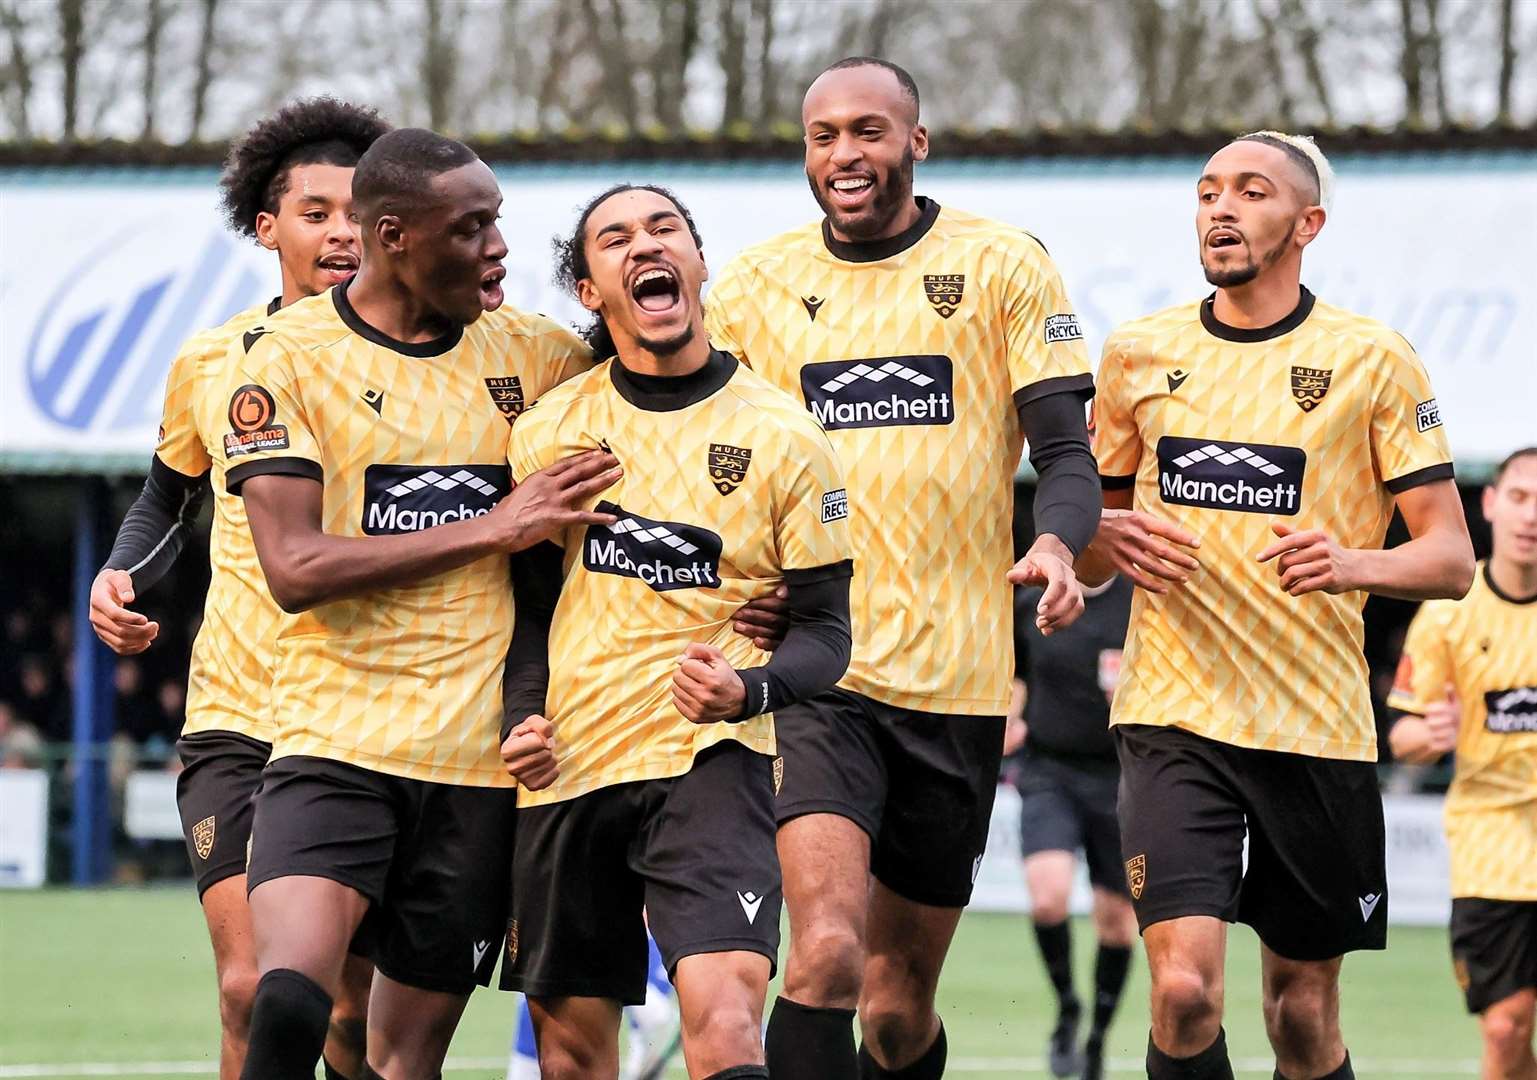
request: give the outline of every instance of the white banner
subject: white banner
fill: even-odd
[[[165,371],[188,335],[278,291],[274,256],[229,234],[221,225],[211,170],[175,173],[0,174],[0,455],[11,462],[32,454],[83,460],[109,455],[148,456],[155,441]],[[1342,160],[1334,215],[1307,255],[1305,283],[1329,302],[1380,318],[1408,336],[1430,368],[1455,451],[1465,463],[1488,463],[1531,441],[1537,384],[1537,278],[1527,265],[1537,246],[1537,154],[1482,159]],[[930,166],[920,168],[918,189],[944,203],[1016,223],[1039,236],[1059,264],[1093,350],[1120,321],[1203,295],[1193,220],[1198,161]],[[550,236],[570,227],[576,206],[615,179],[668,183],[693,210],[711,263],[816,216],[804,179],[795,166],[704,169],[641,164],[631,168],[503,169],[503,229],[510,246],[507,302],[569,319],[579,310],[551,284]]]
[[[46,877],[49,783],[48,774],[42,770],[20,769],[0,769],[0,888],[37,888],[43,885]]]
[[[1384,795],[1389,922],[1393,924],[1443,926],[1449,923],[1451,906],[1448,852],[1442,825],[1442,797],[1422,795]],[[1020,799],[1013,786],[1005,784],[998,788],[986,851],[976,878],[972,907],[982,911],[1028,911],[1030,905],[1020,857]],[[1070,907],[1077,914],[1089,912],[1092,895],[1084,862],[1080,859]]]

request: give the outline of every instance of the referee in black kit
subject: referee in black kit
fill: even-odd
[[[1037,941],[1058,1002],[1058,1017],[1048,1045],[1048,1065],[1053,1076],[1099,1080],[1104,1071],[1104,1038],[1126,980],[1137,930],[1123,867],[1116,807],[1119,768],[1109,728],[1109,704],[1117,684],[1133,589],[1130,582],[1117,576],[1094,590],[1085,589],[1085,612],[1075,624],[1044,638],[1034,624],[1039,588],[1017,590],[1015,607],[1016,701],[1006,731],[1007,770],[1021,795],[1021,849]],[[1099,944],[1090,1030],[1081,1055],[1076,1042],[1083,1007],[1073,988],[1068,907],[1080,849],[1085,852],[1093,891],[1093,916]]]

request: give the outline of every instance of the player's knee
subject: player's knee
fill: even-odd
[[[1031,914],[1034,922],[1047,925],[1057,925],[1066,920],[1069,914],[1069,893],[1065,890],[1043,890],[1031,896]]]
[[[221,1024],[225,1032],[241,1040],[245,1040],[249,1034],[252,1013],[260,977],[255,969],[240,968],[221,972],[219,976],[219,1004]]]
[[[591,1077],[617,1075],[618,1065],[617,1045],[611,1049],[576,1040],[558,1038],[547,1032],[539,1038],[538,1055],[541,1080],[586,1080]]]
[[[858,1000],[863,979],[865,956],[864,944],[853,928],[833,923],[810,926],[793,944],[792,961],[786,972],[786,991],[792,999],[803,1005],[820,1008],[853,1008]]]
[[[1157,971],[1153,976],[1152,999],[1155,1023],[1181,1031],[1190,1031],[1219,1023],[1222,1009],[1222,997],[1220,985],[1204,976],[1198,971],[1189,968]]]
[[[367,1045],[366,1017],[351,1010],[348,1003],[339,1000],[333,1009],[328,1032],[328,1055],[334,1051],[349,1060],[362,1061],[366,1055]]]
[[[1529,1012],[1491,1009],[1482,1018],[1482,1029],[1487,1052],[1497,1063],[1506,1068],[1523,1061],[1530,1056],[1533,1033],[1533,1018]]]
[[[1332,986],[1317,979],[1295,979],[1279,983],[1271,982],[1264,987],[1263,1010],[1268,1034],[1274,1048],[1280,1053],[1305,1058],[1331,1039],[1337,1027],[1337,995]]]
[[[721,1069],[761,1056],[761,1010],[755,1009],[750,1001],[740,995],[724,995],[709,1002],[702,1008],[688,1011],[685,1015],[684,1037],[688,1041],[691,1057],[707,1063],[721,1063]]]

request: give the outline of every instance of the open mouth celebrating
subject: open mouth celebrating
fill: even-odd
[[[1207,233],[1207,245],[1208,249],[1220,250],[1226,248],[1242,246],[1244,243],[1243,236],[1234,230],[1225,228],[1217,228]]]
[[[843,210],[856,210],[863,207],[871,198],[875,190],[874,177],[867,174],[841,174],[833,177],[826,186],[833,204]]]
[[[485,311],[493,311],[502,305],[504,295],[501,283],[506,275],[505,268],[498,266],[483,274],[480,284],[480,291],[482,306]]]
[[[356,255],[348,253],[332,253],[319,260],[317,264],[319,268],[332,284],[339,284],[348,280],[355,274],[359,266],[359,261]]]
[[[642,270],[632,278],[630,288],[631,296],[637,306],[646,313],[656,315],[668,313],[678,304],[680,297],[679,284],[673,271],[669,267],[653,266]]]

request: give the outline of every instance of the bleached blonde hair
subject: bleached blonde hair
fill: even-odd
[[[1288,133],[1275,130],[1260,130],[1241,135],[1238,141],[1249,140],[1277,144],[1304,157],[1310,162],[1317,177],[1319,193],[1319,203],[1327,213],[1331,210],[1335,179],[1334,169],[1312,136]]]

